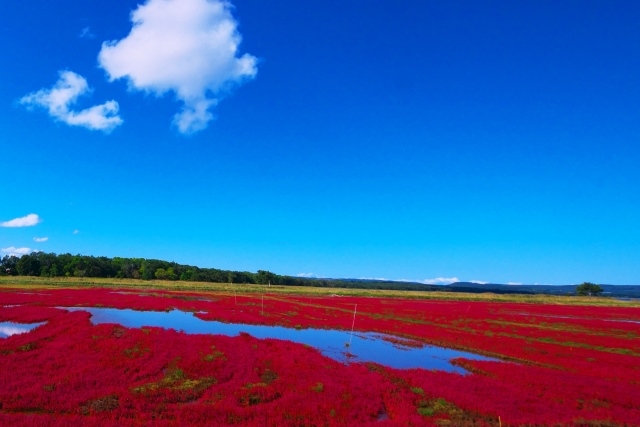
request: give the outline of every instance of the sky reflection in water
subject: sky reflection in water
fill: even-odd
[[[421,348],[406,347],[383,340],[383,334],[355,332],[352,337],[349,331],[310,329],[297,330],[278,326],[271,326],[240,324],[230,324],[213,321],[204,321],[189,313],[176,310],[168,312],[137,311],[129,309],[89,308],[64,308],[68,310],[83,310],[92,313],[92,324],[117,323],[127,327],[138,328],[145,326],[153,326],[184,331],[190,334],[219,334],[229,336],[236,336],[243,331],[259,339],[277,338],[311,346],[318,349],[325,355],[341,362],[374,362],[391,367],[403,369],[413,368],[434,369],[460,373],[466,373],[467,371],[450,363],[451,359],[461,357],[477,360],[497,360],[467,352],[426,345]],[[354,357],[346,357],[347,350]],[[351,340],[350,346],[344,345]]]
[[[10,322],[0,322],[0,338],[6,338],[16,334],[20,334],[28,332],[44,323],[27,324],[23,324]]]

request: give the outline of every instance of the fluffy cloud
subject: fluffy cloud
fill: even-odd
[[[71,71],[61,71],[57,82],[51,89],[42,89],[21,98],[19,102],[29,108],[41,107],[47,109],[50,116],[71,126],[80,126],[92,130],[99,130],[107,132],[112,130],[124,121],[118,116],[119,104],[113,100],[79,111],[74,111],[70,109],[80,96],[91,93],[92,89],[88,85],[87,81],[81,76]]]
[[[438,278],[428,279],[422,280],[421,283],[428,284],[430,284],[445,285],[461,281],[456,277],[448,278],[440,277],[436,277]]]
[[[231,14],[229,2],[219,0],[149,0],[132,12],[131,19],[133,25],[129,35],[120,40],[103,43],[98,59],[100,65],[107,73],[111,81],[123,78],[127,79],[131,90],[139,90],[159,96],[171,91],[183,104],[182,110],[174,116],[174,123],[181,133],[188,134],[203,130],[214,117],[210,110],[232,88],[257,74],[256,58],[248,53],[238,57],[238,47],[242,39],[237,29],[237,23]]]
[[[36,242],[40,243],[48,241],[49,238],[47,237],[35,237],[32,239]]]
[[[5,248],[1,248],[0,251],[10,256],[15,256],[19,257],[23,255],[28,254],[32,252],[32,249],[26,247],[18,248],[11,246],[12,247]]]
[[[31,213],[25,216],[0,223],[0,227],[21,227],[34,226],[42,221],[40,217],[36,214]]]

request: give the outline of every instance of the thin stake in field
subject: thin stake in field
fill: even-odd
[[[349,342],[347,343],[346,344],[347,347],[350,347],[353,335],[354,328],[355,322],[356,312],[357,308],[357,304],[355,304],[354,307],[354,313],[353,318],[351,331],[350,338]]]

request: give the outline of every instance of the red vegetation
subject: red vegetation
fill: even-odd
[[[65,426],[69,425],[132,426],[240,425],[245,426],[442,426],[498,426],[499,418],[503,426],[640,426],[640,324],[640,311],[636,308],[620,308],[336,297],[289,297],[270,295],[261,296],[206,293],[115,291],[106,289],[22,291],[5,289],[0,295],[0,322],[46,323],[30,332],[0,340],[0,426]],[[88,312],[63,310],[55,307],[94,306],[164,311],[174,308],[193,312],[204,320],[321,328],[350,329],[354,304],[358,304],[356,330],[392,333],[398,337],[397,344],[421,342],[473,351],[501,358],[503,363],[458,359],[454,362],[472,373],[465,375],[422,369],[400,370],[374,364],[341,364],[304,345],[273,339],[259,340],[243,333],[239,336],[193,335],[152,327],[138,329],[112,324],[92,325]]]

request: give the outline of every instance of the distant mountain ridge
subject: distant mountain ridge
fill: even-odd
[[[443,286],[444,287],[459,292],[484,292],[507,293],[530,294],[569,295],[575,294],[577,285],[518,285],[496,284],[491,283],[483,284],[471,282],[456,282],[451,284]],[[603,296],[608,296],[622,298],[640,298],[640,285],[600,285],[603,289]]]
[[[517,294],[575,295],[577,285],[515,285],[491,283],[461,282],[456,282],[446,285],[425,284],[420,282],[386,280],[382,279],[323,278],[311,278],[310,282],[320,286],[329,286],[351,288],[367,288],[378,289],[459,292],[480,293]],[[640,285],[600,285],[604,291],[602,295],[617,298],[640,298]]]
[[[11,255],[0,257],[0,276],[12,275],[43,277],[91,277],[198,282],[277,285],[284,286],[302,286],[367,289],[423,291],[466,292],[476,293],[491,292],[491,293],[569,295],[575,294],[577,285],[554,286],[550,285],[517,285],[465,282],[458,282],[445,285],[428,284],[417,282],[380,279],[321,278],[280,275],[261,269],[256,272],[225,270],[213,268],[203,268],[155,259],[94,256],[33,252],[19,257]],[[618,298],[640,298],[640,285],[601,285],[604,290],[603,295]]]

